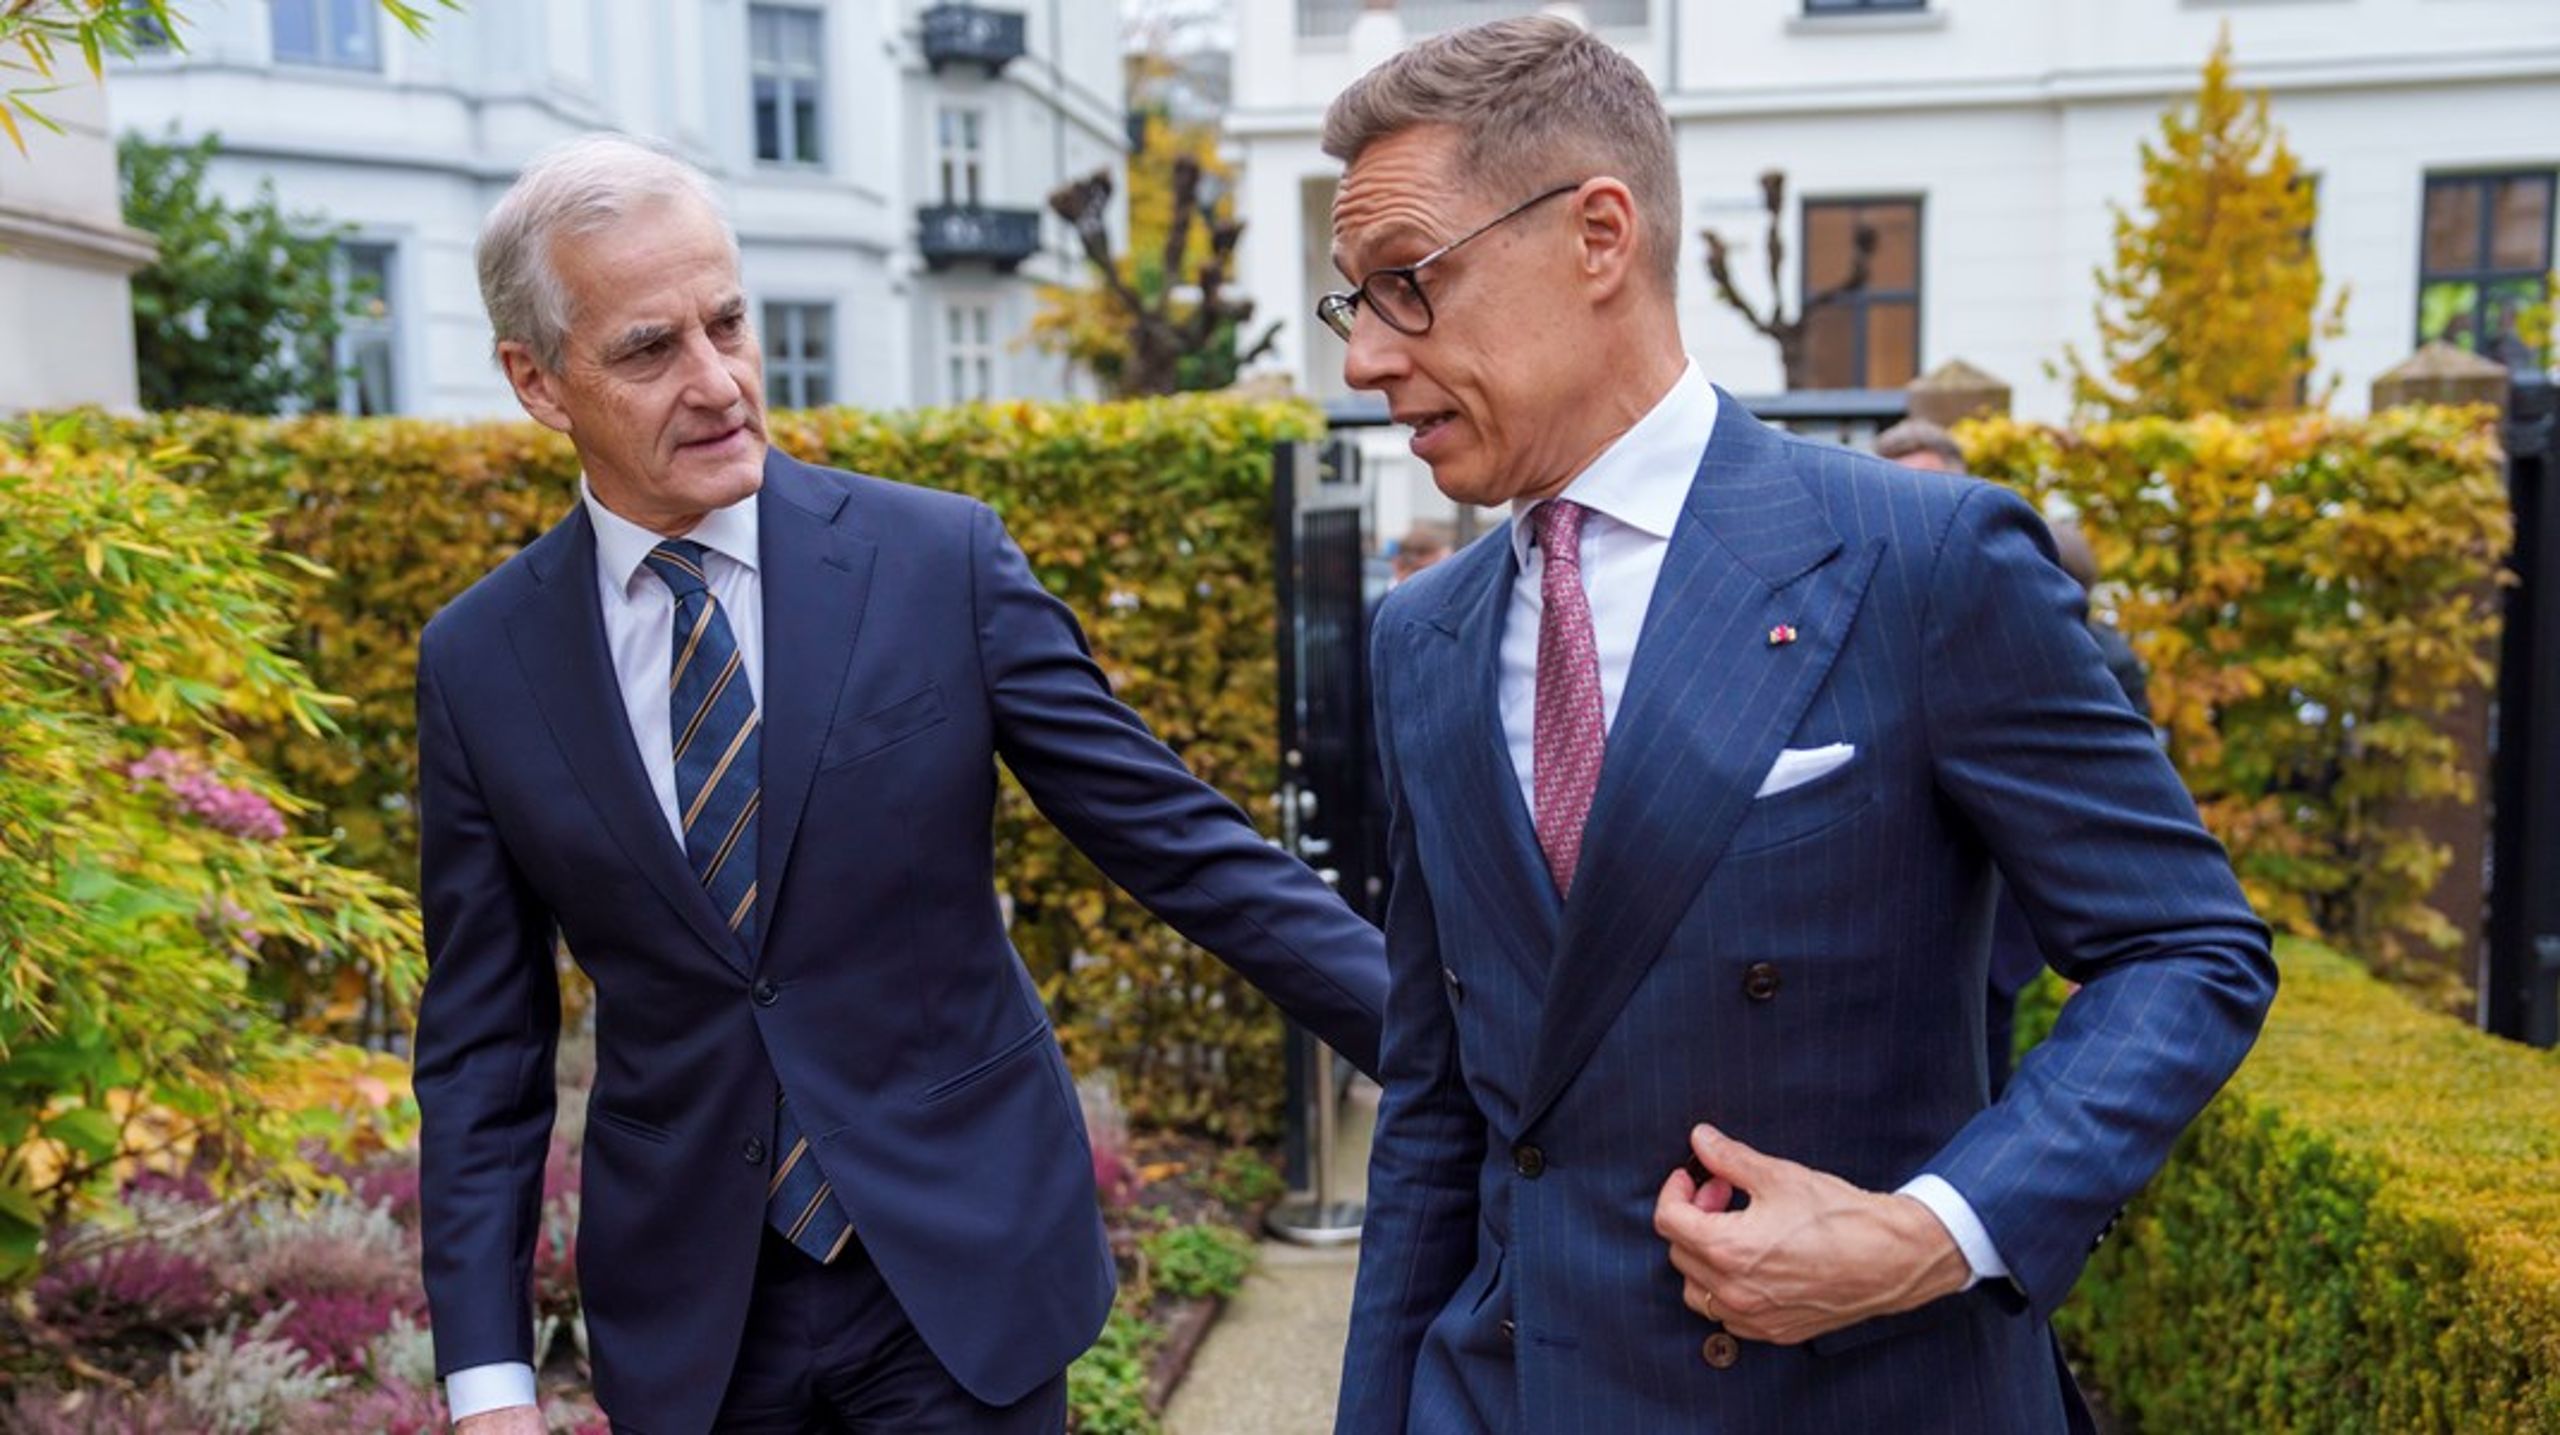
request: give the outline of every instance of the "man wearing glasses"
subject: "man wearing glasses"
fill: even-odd
[[[1514,508],[1509,527],[1393,591],[1377,619],[1372,661],[1392,833],[1385,1089],[1340,1415],[1342,1432],[1650,1432],[1783,1428],[2016,1431],[2086,1428],[2086,1413],[2045,1324],[2107,1225],[2249,1048],[2276,985],[2265,934],[2148,730],[2117,693],[2033,511],[2005,491],[1790,438],[1759,425],[1683,356],[1675,308],[1680,199],[1668,123],[1648,81],[1627,59],[1566,21],[1535,17],[1447,32],[1387,61],[1333,103],[1324,146],[1347,166],[1334,206],[1333,260],[1354,287],[1321,302],[1353,387],[1378,391],[1452,499]],[[1982,1001],[1994,865],[2005,868],[2052,964],[2085,986],[1997,1104],[1986,1094]]]

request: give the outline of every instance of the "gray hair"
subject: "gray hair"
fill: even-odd
[[[1634,197],[1642,240],[1657,278],[1676,289],[1681,197],[1669,119],[1652,85],[1635,62],[1573,22],[1551,14],[1470,25],[1428,38],[1386,60],[1343,91],[1325,112],[1323,151],[1348,166],[1371,144],[1419,126],[1448,125],[1464,136],[1459,162],[1471,179],[1498,177],[1527,191],[1601,175],[1620,178]]]
[[[708,176],[657,141],[611,132],[592,132],[557,143],[536,154],[485,220],[475,249],[479,283],[496,344],[523,343],[545,371],[559,371],[571,322],[570,299],[551,262],[550,247],[559,236],[598,232],[651,200],[694,198],[718,220],[734,260],[738,245],[719,195]]]
[[[1897,461],[1915,453],[1928,452],[1949,463],[1951,471],[1962,474],[1966,471],[1965,453],[1947,429],[1927,419],[1907,418],[1884,430],[1874,441],[1873,450],[1877,457]]]

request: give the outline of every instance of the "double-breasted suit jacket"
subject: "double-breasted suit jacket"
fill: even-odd
[[[2108,674],[2038,518],[2016,497],[1984,483],[1915,472],[1766,429],[1726,396],[1672,534],[1614,721],[1569,900],[1549,880],[1501,728],[1496,665],[1517,564],[1500,533],[1398,588],[1379,617],[1372,664],[1393,831],[1386,1075],[1342,1409],[1344,1435],[1489,1430],[1557,1435],[1736,1430],[2056,1431],[2077,1403],[2045,1326],[2102,1231],[2244,1054],[2275,988],[2265,935],[2173,771]],[[1934,1172],[1971,1204],[2013,1277],[1796,1346],[1728,1344],[1713,1363],[1650,1217],[1657,1191],[1703,1120],[1759,1149],[1882,1191]],[[1982,1028],[1995,863],[2065,976],[2085,984],[1997,1105],[1987,1104]],[[1770,781],[1783,753],[1846,746],[1850,760],[1798,786]]]

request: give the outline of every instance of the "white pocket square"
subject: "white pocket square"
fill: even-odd
[[[1856,750],[1854,744],[1842,742],[1809,749],[1784,749],[1780,754],[1755,794],[1755,800],[1780,794],[1833,772],[1852,760]]]

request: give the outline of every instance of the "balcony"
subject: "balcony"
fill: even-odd
[[[981,65],[990,77],[1000,74],[1008,63],[1026,54],[1026,20],[1022,12],[969,4],[947,3],[931,6],[921,15],[923,52],[930,68],[938,74],[945,65],[955,63]]]
[[[919,248],[929,268],[937,271],[967,263],[986,263],[1003,272],[1010,272],[1040,249],[1040,218],[1037,210],[951,205],[919,208]]]

